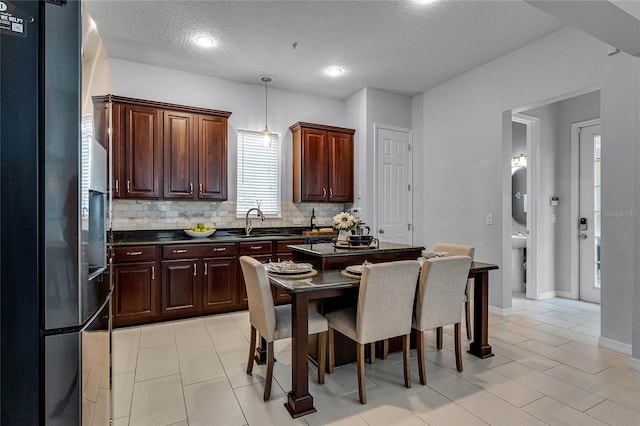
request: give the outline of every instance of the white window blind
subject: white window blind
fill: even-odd
[[[273,134],[270,146],[264,146],[261,132],[245,130],[237,130],[237,216],[243,216],[249,209],[259,207],[266,216],[280,216],[280,164],[279,160],[280,148],[280,135],[276,133]]]

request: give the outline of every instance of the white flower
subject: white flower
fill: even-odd
[[[357,218],[346,212],[342,212],[333,217],[333,225],[334,229],[341,230],[352,230],[356,227],[359,222]]]

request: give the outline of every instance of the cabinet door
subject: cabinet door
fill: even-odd
[[[104,148],[108,150],[108,146],[109,138],[108,140],[109,130],[109,102],[95,102],[93,112],[94,137]]]
[[[164,190],[163,194],[165,199],[176,198],[193,199],[195,179],[194,167],[196,155],[197,139],[194,115],[187,113],[171,111],[164,111],[164,125],[163,129],[164,139],[163,147],[164,151]]]
[[[239,303],[243,306],[247,306],[247,297],[246,286],[244,281],[244,277],[241,266],[239,260],[236,261],[237,267],[237,274],[238,278],[237,280],[239,292]],[[271,254],[262,254],[260,255],[252,255],[250,256],[262,263],[268,263],[272,258]]]
[[[161,149],[162,137],[162,111],[154,108],[128,105],[125,108],[125,125],[126,129],[125,144],[125,173],[126,197],[133,198],[159,198],[161,189],[161,171],[162,153]]]
[[[162,314],[181,312],[179,313],[196,312],[199,308],[199,291],[201,286],[199,272],[200,273],[197,260],[162,261]]]
[[[328,158],[327,141],[328,135],[326,131],[311,129],[302,129],[302,152],[301,201],[328,201],[328,187],[327,166]]]
[[[125,169],[124,165],[125,141],[125,129],[124,105],[116,103],[112,103],[112,153],[112,189],[114,198],[123,198],[125,195]]]
[[[157,273],[156,262],[139,262],[141,263],[118,264],[114,265],[114,291],[113,312],[116,325],[126,322],[134,322],[152,317],[157,314],[157,304],[156,281]]]
[[[198,122],[199,131],[198,146],[199,157],[198,172],[198,199],[227,200],[227,118],[200,115]]]
[[[203,260],[204,268],[203,289],[202,287],[203,301],[203,310],[212,312],[225,310],[229,310],[235,304],[237,299],[235,265],[236,257],[228,257],[226,258],[208,258]]]
[[[329,196],[328,201],[333,202],[353,202],[354,198],[354,147],[353,136],[348,134],[335,132],[329,132],[329,155],[328,163],[329,183]]]

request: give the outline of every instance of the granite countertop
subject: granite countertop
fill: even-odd
[[[151,245],[182,244],[197,244],[254,241],[265,241],[282,240],[280,241],[307,239],[308,237],[301,234],[309,228],[299,227],[289,227],[287,228],[254,228],[249,237],[245,236],[244,228],[217,229],[214,234],[206,238],[193,238],[188,236],[181,230],[147,230],[113,231],[109,245],[116,246]],[[324,238],[321,235],[310,238]]]
[[[331,243],[322,243],[298,245],[289,246],[291,250],[313,256],[320,257],[349,256],[355,256],[364,254],[379,253],[394,253],[419,250],[425,250],[422,246],[400,244],[385,242],[379,242],[379,247],[355,248],[337,248]]]

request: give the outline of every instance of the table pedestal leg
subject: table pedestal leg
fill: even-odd
[[[493,356],[492,349],[488,342],[488,271],[474,273],[474,307],[473,340],[470,345],[469,353],[480,358],[487,358]]]
[[[303,292],[292,295],[292,389],[288,394],[287,401],[284,405],[292,417],[297,418],[317,411],[313,405],[313,398],[308,391],[308,296]]]

